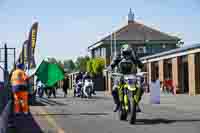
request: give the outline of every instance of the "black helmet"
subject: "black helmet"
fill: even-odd
[[[126,44],[127,45],[123,45],[121,51],[122,56],[128,56],[132,54],[132,48],[128,47],[130,46]]]

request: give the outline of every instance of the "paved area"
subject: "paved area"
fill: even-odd
[[[45,98],[38,98],[38,104],[31,107],[32,116],[30,116],[25,122],[24,118],[20,118],[15,122],[19,127],[11,132],[14,133],[38,133],[42,132],[47,133],[200,133],[200,96],[191,97],[184,95],[176,96],[161,96],[161,105],[155,105],[149,104],[149,95],[144,96],[141,104],[142,112],[138,114],[137,119],[137,125],[131,125],[127,122],[119,121],[117,117],[117,114],[112,112],[113,105],[111,97],[106,96],[102,93],[98,93],[93,99],[83,99],[70,97],[66,98],[63,98],[63,94],[59,91],[58,98],[54,99],[54,98],[49,99]]]

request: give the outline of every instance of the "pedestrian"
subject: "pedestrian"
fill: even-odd
[[[68,93],[69,84],[69,80],[68,76],[65,76],[64,80],[63,81],[63,85],[62,89],[63,87],[64,97],[66,97]]]
[[[28,81],[29,77],[26,74],[24,70],[24,64],[17,64],[17,66],[16,70],[14,70],[11,77],[11,81],[12,91],[14,98],[14,113],[17,114],[21,113],[21,110],[24,114],[28,114],[29,113],[28,96]]]
[[[48,98],[50,98],[53,93],[54,97],[55,98],[56,98],[56,94],[57,84],[56,82],[52,87],[48,87],[46,88],[50,91],[49,92]]]
[[[44,93],[45,89],[44,91],[44,84],[40,81],[38,79],[37,83],[38,93],[39,97],[42,97]]]
[[[151,85],[150,83],[150,88],[151,102],[153,104],[160,104],[160,79],[159,81],[157,77],[159,77],[157,75],[153,75],[152,78]]]

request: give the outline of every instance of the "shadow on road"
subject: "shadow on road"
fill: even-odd
[[[45,104],[40,101],[36,100],[35,102],[30,105],[33,106],[46,106],[46,104]]]
[[[110,100],[112,98],[108,97],[98,96],[93,96],[94,99],[99,99],[106,100]]]
[[[50,97],[49,99],[67,99],[63,96],[56,96],[56,98],[54,97]]]
[[[47,98],[39,98],[39,101],[42,103],[44,103],[48,105],[55,106],[62,106],[66,105],[66,104],[54,101],[55,100],[51,100]]]
[[[161,124],[169,124],[179,122],[200,122],[200,119],[191,119],[179,120],[175,120],[161,119],[137,119],[137,123],[135,124],[140,125],[146,125]]]
[[[33,116],[102,116],[109,115],[109,113],[47,113],[43,114],[36,114]]]
[[[31,113],[29,116],[26,116],[22,115],[13,117],[10,119],[13,119],[13,123],[14,127],[13,128],[9,128],[8,131],[8,133],[43,133],[43,132],[40,127],[34,119]]]

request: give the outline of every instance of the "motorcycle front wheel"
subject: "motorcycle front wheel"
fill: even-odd
[[[136,111],[137,105],[135,101],[136,100],[132,100],[131,110],[130,114],[131,112],[130,116],[131,114],[129,122],[131,124],[135,124],[136,122],[136,113],[137,115]]]
[[[80,97],[83,98],[85,98],[85,96],[82,89],[81,89],[80,93]]]
[[[127,120],[128,112],[126,110],[121,107],[120,108],[118,112],[119,114],[119,120],[126,121]]]
[[[92,98],[92,88],[88,88],[87,93],[88,91],[88,98]]]

